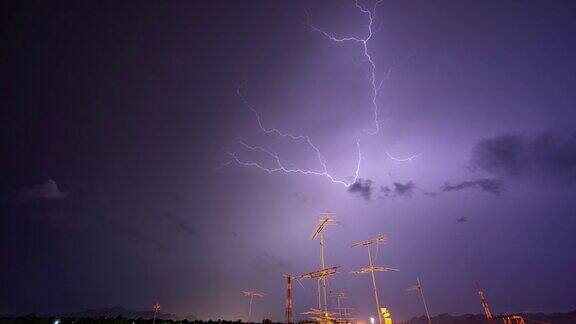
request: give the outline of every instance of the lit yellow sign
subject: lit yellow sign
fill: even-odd
[[[384,324],[392,324],[392,320],[391,315],[387,308],[385,307],[384,307],[380,309],[382,317],[384,320]]]

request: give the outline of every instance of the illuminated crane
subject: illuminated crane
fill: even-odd
[[[537,320],[526,318],[522,316],[518,315],[508,315],[499,317],[503,320],[504,324],[524,324],[527,322],[532,322],[542,324],[551,324],[553,323],[549,322]]]
[[[477,291],[483,308],[487,318],[489,324],[495,324],[495,321],[491,311],[490,310],[485,297],[484,293],[479,284],[477,280],[476,283],[475,281]]]
[[[252,306],[254,296],[255,297],[263,297],[264,295],[264,293],[255,291],[242,291],[242,292],[244,296],[249,298],[249,309],[247,321],[248,322],[250,321]]]
[[[506,315],[504,316],[499,316],[503,321],[504,324],[524,324],[527,322],[532,322],[542,324],[553,324],[549,322],[542,321],[526,318],[520,315]],[[484,310],[489,324],[495,324],[494,317],[488,306],[486,299],[484,295],[484,291],[481,288],[478,282],[476,280],[476,288],[481,301],[481,304]]]
[[[382,324],[382,317],[378,295],[375,277],[374,272],[399,271],[399,270],[391,268],[376,266],[373,265],[373,261],[370,248],[372,244],[386,244],[387,242],[385,237],[383,234],[379,234],[376,238],[362,241],[353,244],[352,247],[365,246],[367,249],[369,260],[369,267],[361,268],[360,270],[350,272],[353,274],[363,274],[370,273],[371,275],[373,287],[374,296],[376,304],[379,324]]]
[[[521,316],[514,315],[512,316],[507,316],[501,317],[504,323],[505,324],[525,324],[524,318]]]

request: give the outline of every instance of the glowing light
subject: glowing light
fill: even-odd
[[[221,167],[234,163],[247,167],[254,167],[268,173],[274,173],[279,172],[318,176],[325,177],[333,183],[339,184],[348,187],[355,183],[359,178],[360,166],[362,158],[360,147],[360,139],[356,140],[358,155],[357,161],[352,179],[348,181],[337,178],[329,172],[326,160],[318,147],[308,135],[297,135],[284,132],[276,128],[265,126],[259,113],[250,103],[242,93],[243,83],[237,88],[237,94],[245,105],[254,115],[260,131],[266,135],[274,135],[294,142],[298,142],[312,149],[315,153],[319,168],[315,170],[298,168],[295,164],[290,162],[285,159],[280,157],[278,153],[260,146],[254,146],[241,141],[232,144],[227,150],[231,160],[221,165]],[[380,131],[379,112],[379,107],[377,102],[378,92],[381,84],[377,86],[376,73],[376,66],[368,49],[368,43],[373,35],[374,12],[377,6],[382,0],[378,0],[371,9],[367,9],[359,4],[357,0],[353,5],[368,18],[367,34],[364,38],[352,37],[337,37],[320,28],[310,25],[311,29],[325,36],[330,40],[336,42],[355,42],[361,44],[363,54],[366,58],[369,65],[370,71],[371,99],[373,108],[373,116],[374,126],[372,131],[363,130],[370,135],[375,135]],[[260,162],[252,160],[244,160],[239,157],[238,146],[243,150],[262,153],[273,161],[273,166],[269,167]],[[390,75],[391,68],[387,74]]]
[[[285,132],[277,128],[266,126],[258,112],[242,93],[243,83],[237,89],[237,95],[254,116],[259,129],[264,135],[275,136],[304,146],[312,150],[315,154],[315,158],[319,167],[315,169],[304,169],[297,166],[284,157],[280,157],[277,152],[261,146],[251,145],[243,141],[238,141],[232,144],[227,150],[230,160],[222,164],[220,168],[225,167],[233,163],[246,167],[252,167],[268,173],[274,173],[297,174],[309,176],[318,176],[326,178],[333,183],[349,187],[358,181],[362,159],[362,155],[360,147],[360,139],[356,138],[357,153],[358,157],[352,177],[338,178],[330,172],[325,158],[320,149],[312,140],[309,135],[294,134]],[[369,49],[369,42],[374,35],[373,28],[375,17],[375,10],[382,0],[377,0],[370,9],[363,6],[356,0],[354,4],[355,8],[367,17],[367,34],[363,37],[350,36],[344,37],[336,36],[314,25],[308,25],[312,31],[319,33],[331,41],[339,43],[350,42],[360,44],[362,49],[362,53],[369,67],[370,87],[373,118],[373,130],[363,129],[365,133],[371,136],[378,134],[380,130],[379,114],[380,110],[377,100],[379,90],[383,82],[388,79],[395,66],[390,67],[382,80],[377,81],[376,72],[377,68]],[[265,158],[269,158],[273,162],[267,164],[261,160],[256,159],[245,160],[240,157],[242,151],[262,154]],[[385,153],[391,159],[398,162],[412,162],[418,155],[405,158],[397,158],[386,152]]]
[[[370,317],[370,323],[373,324],[375,323],[375,318],[374,317]]]
[[[282,158],[276,153],[260,146],[249,145],[243,141],[237,141],[228,148],[228,154],[232,159],[232,161],[240,165],[250,167],[254,167],[268,173],[282,172],[287,173],[294,173],[298,174],[319,176],[328,178],[331,182],[348,187],[357,181],[360,174],[360,163],[362,160],[362,154],[360,150],[360,143],[359,139],[356,143],[358,150],[358,160],[353,179],[349,181],[338,179],[328,172],[326,164],[322,162],[320,171],[296,168],[296,165]],[[233,150],[236,146],[239,146],[243,149],[254,152],[259,152],[270,157],[274,162],[274,166],[270,167],[265,166],[261,163],[253,161],[247,161],[240,159],[237,152]],[[292,166],[288,166],[289,163]]]

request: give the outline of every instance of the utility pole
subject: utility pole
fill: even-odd
[[[391,268],[376,266],[373,265],[373,261],[370,248],[372,244],[386,244],[387,242],[385,236],[380,233],[376,238],[362,241],[356,243],[352,245],[352,247],[365,246],[367,249],[369,261],[369,267],[362,268],[357,271],[353,271],[350,273],[357,274],[361,274],[370,273],[371,275],[374,296],[377,309],[379,324],[382,324],[382,317],[381,310],[376,282],[374,272],[399,271],[399,270]]]
[[[489,324],[495,324],[495,321],[487,303],[484,293],[479,284],[477,280],[476,283],[475,281],[477,291],[483,308],[487,318]]]
[[[426,302],[423,292],[423,289],[420,281],[418,277],[417,278],[417,285],[410,287],[406,290],[411,291],[418,291],[421,297],[428,321],[428,324],[432,324],[431,319]]]
[[[157,303],[153,305],[154,316],[153,317],[153,324],[155,324],[155,321],[158,313],[161,307],[159,303]]]
[[[244,296],[249,298],[249,309],[247,321],[248,322],[250,321],[252,305],[254,296],[255,297],[263,297],[264,295],[265,294],[260,292],[254,291],[244,291],[242,292]]]

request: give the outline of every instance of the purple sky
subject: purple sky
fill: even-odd
[[[259,290],[267,293],[254,306],[254,317],[283,320],[285,284],[282,274],[308,272],[319,268],[319,244],[308,239],[321,211],[333,211],[341,224],[327,229],[327,265],[342,265],[342,272],[329,282],[331,291],[347,291],[346,304],[364,317],[374,312],[369,278],[346,274],[367,264],[366,251],[349,248],[351,243],[385,233],[390,243],[379,249],[377,263],[401,270],[377,275],[382,305],[389,307],[395,320],[423,314],[418,298],[404,290],[421,277],[432,314],[482,312],[473,284],[479,279],[495,312],[572,310],[576,305],[575,253],[576,195],[576,7],[567,1],[383,1],[376,9],[368,50],[376,68],[379,133],[370,135],[375,126],[369,65],[360,43],[331,41],[310,24],[339,37],[367,37],[368,19],[349,1],[310,1],[178,2],[139,4],[56,2],[37,4],[14,1],[1,11],[1,103],[3,110],[0,161],[0,255],[1,259],[0,314],[63,313],[106,306],[146,309],[158,301],[164,311],[203,318],[244,319],[248,306],[241,290]],[[263,126],[296,135],[307,135],[322,154],[330,176],[346,185],[318,175],[263,171],[257,167],[237,164],[230,156],[268,168],[278,166],[268,155],[232,146],[237,140],[275,152],[291,168],[321,171],[316,152],[305,142],[262,133],[254,114],[235,92],[242,83],[242,94],[259,115]],[[296,314],[316,305],[316,289],[313,281],[293,285]],[[353,183],[359,148],[362,156],[357,182]],[[370,9],[374,2],[359,2]]]

